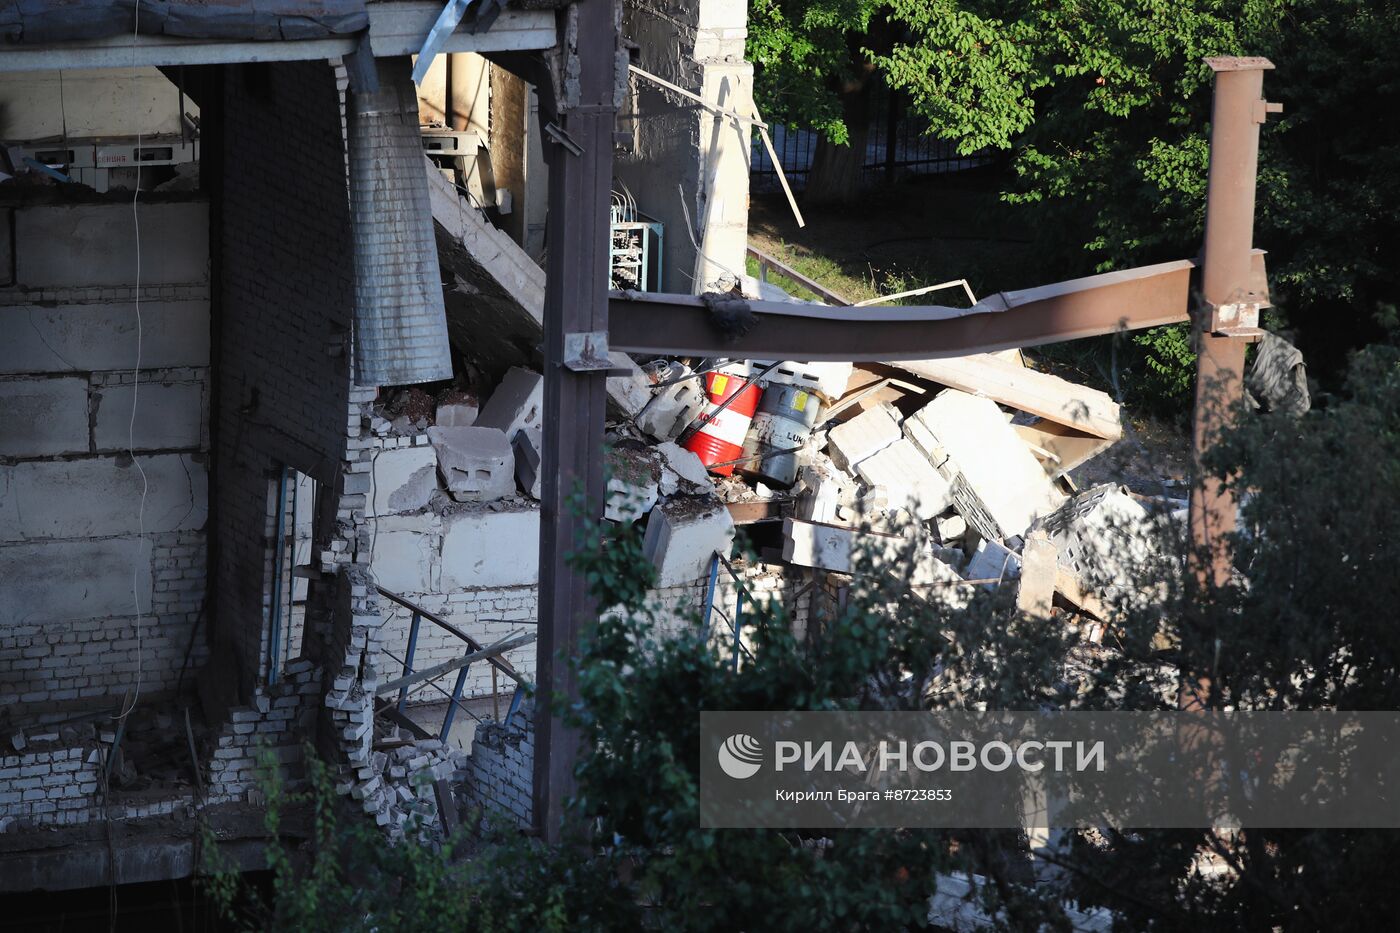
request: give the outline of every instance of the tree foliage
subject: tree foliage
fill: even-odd
[[[755,0],[750,23],[759,101],[775,119],[820,131],[834,145],[848,141],[855,129],[842,122],[842,84],[865,67],[905,95],[932,135],[955,141],[963,152],[1005,150],[1013,172],[1004,185],[1008,200],[1051,207],[1037,229],[1046,253],[1062,263],[1064,276],[1193,256],[1200,245],[1205,202],[1211,86],[1208,55],[1267,55],[1278,67],[1266,77],[1265,94],[1285,107],[1263,129],[1255,242],[1268,251],[1272,292],[1318,373],[1343,376],[1345,355],[1395,326],[1400,204],[1400,127],[1385,116],[1400,109],[1400,6],[1386,0],[982,0],[833,0],[811,5],[790,0]],[[1142,399],[1181,409],[1187,401],[1191,355],[1183,330],[1137,335],[1138,354],[1123,360]],[[1062,250],[1065,243],[1084,247],[1078,255]]]

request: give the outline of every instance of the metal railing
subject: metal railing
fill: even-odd
[[[458,709],[466,710],[461,698],[472,663],[484,661],[492,667],[493,689],[498,674],[502,674],[515,683],[508,713],[504,721],[508,723],[517,711],[523,697],[523,678],[503,655],[507,651],[529,644],[537,637],[533,634],[519,634],[508,637],[489,646],[485,646],[453,624],[398,594],[376,585],[378,594],[411,611],[407,648],[404,656],[402,676],[379,686],[376,694],[387,695],[397,691],[397,701],[384,701],[377,711],[421,738],[431,738],[430,734],[404,713],[410,688],[420,684],[431,687],[448,698],[448,705],[438,739],[446,741]],[[420,671],[413,670],[421,625],[424,619],[462,641],[470,651],[461,657]],[[436,679],[453,672],[457,674],[452,691],[448,693],[436,684]],[[519,620],[482,620],[487,621],[523,621]]]
[[[747,249],[747,255],[758,263],[760,281],[767,283],[770,268],[809,291],[828,304],[839,306],[852,306],[852,301],[828,289],[812,279],[802,274],[777,258],[763,252],[750,245]]]

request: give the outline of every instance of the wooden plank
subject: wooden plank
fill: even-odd
[[[940,359],[898,362],[892,365],[920,376],[969,393],[988,397],[1000,403],[1100,438],[1118,439],[1122,435],[1120,407],[1104,392],[1077,385],[1059,377],[1022,367],[1011,361],[989,354]]]
[[[1093,436],[1049,420],[1042,420],[1032,425],[1013,425],[1014,429],[1043,463],[1051,477],[1057,477],[1085,462],[1115,444],[1116,439]]]

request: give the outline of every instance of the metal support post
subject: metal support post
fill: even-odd
[[[450,731],[468,675],[470,664],[459,669],[452,693],[449,705],[447,709],[439,738],[443,743],[447,742]]]
[[[562,72],[557,77],[565,98],[553,101],[558,115],[546,147],[549,170],[547,283],[544,312],[544,435],[535,759],[533,777],[533,819],[544,840],[556,844],[564,834],[566,799],[572,794],[579,739],[576,730],[565,727],[560,714],[577,696],[577,678],[568,666],[581,630],[595,620],[583,577],[566,560],[603,508],[602,437],[606,404],[605,370],[570,369],[564,365],[566,338],[608,333],[608,252],[619,13],[614,0],[580,0],[560,16],[574,16],[576,42],[559,50]],[[584,515],[575,509],[575,492],[585,495]],[[561,22],[560,37],[569,34]]]
[[[1262,100],[1263,73],[1274,66],[1265,58],[1207,58],[1215,74],[1201,285],[1202,304],[1195,313],[1194,327],[1198,357],[1193,429],[1193,459],[1197,478],[1190,497],[1189,518],[1192,543],[1206,564],[1198,568],[1198,579],[1219,585],[1229,578],[1231,557],[1227,537],[1236,527],[1236,503],[1219,482],[1205,477],[1201,459],[1223,429],[1234,422],[1243,399],[1243,373],[1246,344],[1257,337],[1259,308],[1268,300],[1250,274],[1260,126],[1268,113],[1280,109]]]
[[[409,635],[403,670],[404,676],[413,673],[413,664],[421,620],[420,614],[415,611],[412,615]],[[398,712],[402,713],[404,709],[408,692],[407,685],[400,689],[397,705]]]

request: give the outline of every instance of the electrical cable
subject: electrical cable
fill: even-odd
[[[137,329],[136,359],[133,369],[133,388],[128,429],[128,452],[141,478],[142,490],[138,511],[138,540],[142,546],[148,542],[143,519],[149,488],[148,478],[134,450],[134,427],[138,409],[138,401],[143,344],[143,324],[141,312],[141,257],[139,213],[141,132],[138,125],[136,137],[136,157],[135,182],[131,204],[134,233],[135,266],[134,305]],[[141,694],[144,671],[144,651],[139,579],[144,547],[138,547],[132,570],[132,588],[135,611],[134,626],[137,656],[136,678],[130,701],[114,719],[123,720],[135,709]],[[136,0],[134,11],[133,40],[133,60],[135,57],[135,44],[139,39],[140,0]]]

